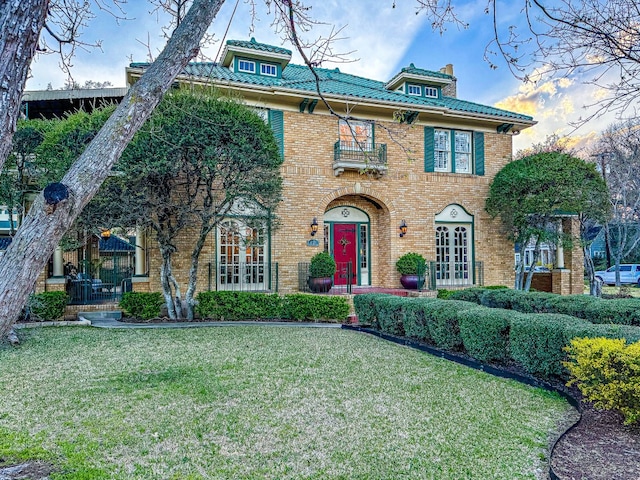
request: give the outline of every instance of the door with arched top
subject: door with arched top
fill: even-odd
[[[458,205],[450,205],[436,216],[435,241],[436,258],[435,265],[435,277],[437,286],[459,286],[472,285],[474,281],[473,268],[473,217]]]

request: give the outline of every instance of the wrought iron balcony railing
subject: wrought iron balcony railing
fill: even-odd
[[[346,170],[355,170],[361,172],[372,172],[378,175],[384,175],[387,170],[387,151],[386,144],[359,145],[354,142],[341,142],[339,141],[334,144],[334,160],[333,165],[334,173],[337,177]]]

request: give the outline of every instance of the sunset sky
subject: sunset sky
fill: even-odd
[[[454,64],[454,73],[458,80],[458,97],[464,99],[531,115],[539,124],[514,138],[514,150],[524,148],[554,132],[560,135],[572,134],[575,143],[581,146],[614,120],[613,113],[592,121],[575,131],[568,124],[589,113],[584,107],[602,95],[596,88],[585,86],[579,76],[524,84],[512,76],[500,58],[493,57],[498,69],[491,69],[483,58],[485,48],[492,37],[492,18],[484,13],[485,0],[460,3],[457,12],[469,25],[469,29],[459,29],[452,25],[441,35],[433,30],[424,14],[416,15],[416,2],[412,0],[396,0],[394,9],[392,0],[352,0],[348,2],[333,0],[313,3],[312,16],[326,23],[325,30],[331,25],[342,29],[341,40],[336,47],[337,52],[352,52],[347,63],[323,63],[322,67],[339,67],[341,71],[384,81],[388,80],[403,67],[413,63],[420,68],[437,70],[449,63]],[[155,56],[163,45],[157,15],[150,15],[151,8],[146,1],[130,0],[124,7],[128,20],[120,20],[101,12],[85,32],[85,41],[103,40],[102,50],[79,51],[74,63],[73,76],[81,85],[85,80],[110,81],[115,86],[125,86],[125,66],[132,61],[148,61],[147,43],[151,45],[151,51]],[[292,49],[274,30],[271,24],[272,18],[259,1],[260,10],[252,28],[250,8],[244,0],[240,0],[226,39],[248,40],[253,36],[258,42],[279,45]],[[27,90],[46,89],[49,83],[56,89],[64,84],[66,76],[58,67],[57,57],[44,55],[37,58],[32,67],[32,77],[27,84]],[[206,54],[215,59],[236,2],[227,0],[210,30],[219,41]],[[504,27],[521,22],[520,3],[516,5],[498,3],[501,21]],[[293,63],[302,63],[295,53]]]

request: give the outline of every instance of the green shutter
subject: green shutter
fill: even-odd
[[[484,160],[484,133],[480,132],[474,132],[474,150],[475,172],[476,175],[485,175]]]
[[[424,127],[424,172],[434,172],[435,168],[435,154],[434,131],[434,127]]]
[[[281,158],[284,158],[284,118],[283,111],[275,110],[269,110],[269,123],[272,129],[274,136],[279,147]]]

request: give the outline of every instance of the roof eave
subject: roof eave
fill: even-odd
[[[283,69],[288,64],[291,59],[291,56],[283,53],[269,52],[262,52],[258,50],[244,47],[226,45],[224,48],[222,58],[222,66],[228,67],[231,63],[233,57],[238,54],[246,56],[250,58],[254,58],[262,60],[267,60],[275,63],[279,63]]]
[[[444,86],[452,83],[453,79],[449,78],[449,79],[431,76],[412,74],[405,72],[401,72],[394,76],[391,80],[385,84],[385,88],[390,90],[394,90],[404,82],[409,81],[414,81],[424,83],[432,84],[440,86]]]

